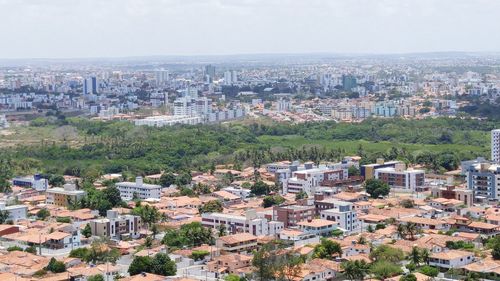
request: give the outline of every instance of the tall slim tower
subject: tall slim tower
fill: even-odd
[[[500,163],[500,129],[496,129],[491,131],[491,160],[496,163]]]

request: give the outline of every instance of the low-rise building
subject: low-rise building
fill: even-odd
[[[77,190],[75,184],[65,184],[63,188],[58,187],[49,189],[46,190],[46,204],[66,207],[81,200],[85,195],[85,191],[81,190]]]
[[[273,206],[273,220],[278,221],[283,223],[285,228],[296,226],[298,222],[306,220],[312,220],[315,215],[315,206],[288,205],[284,205],[282,206]]]
[[[92,235],[97,236],[109,237],[115,239],[121,239],[126,237],[135,238],[139,238],[142,225],[142,222],[140,216],[128,215],[118,215],[117,211],[111,210],[107,210],[107,217],[102,219],[97,219],[90,221],[90,226],[92,231]]]
[[[320,236],[327,236],[331,234],[333,230],[337,229],[338,227],[338,223],[333,221],[326,220],[320,219],[311,219],[313,220],[302,221],[297,223],[298,228],[304,232],[314,234]]]
[[[249,253],[257,248],[257,236],[247,233],[240,233],[238,234],[228,235],[220,237],[216,240],[216,247],[220,249],[222,253],[226,252],[227,253]]]
[[[0,202],[0,211],[7,211],[8,215],[7,220],[11,220],[11,221],[15,222],[22,219],[26,219],[27,216],[28,206],[24,205],[16,205],[6,206],[5,202]]]
[[[150,198],[159,200],[161,196],[161,189],[162,189],[160,185],[147,184],[143,182],[143,177],[136,177],[136,182],[122,182],[116,183],[116,186],[120,192],[120,195],[123,200],[130,200],[134,198],[134,195],[141,199],[150,199]]]
[[[242,233],[250,233],[256,236],[265,236],[278,234],[284,227],[284,223],[277,221],[268,221],[266,218],[258,217],[254,210],[247,211],[245,216],[221,213],[202,213],[202,222],[203,226],[218,230],[221,227],[225,227],[226,231],[231,234]]]
[[[44,191],[48,188],[49,184],[47,179],[43,178],[39,174],[35,174],[34,176],[21,177],[17,177],[13,179],[12,184],[16,186],[27,187],[32,188],[38,191]]]
[[[436,253],[432,253],[429,260],[429,265],[447,269],[458,268],[474,262],[474,253],[472,252],[460,250],[450,250]]]

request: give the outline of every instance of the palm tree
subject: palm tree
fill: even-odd
[[[405,225],[402,224],[398,224],[397,229],[398,236],[402,239],[405,239],[406,235],[406,229]]]
[[[429,263],[430,254],[428,249],[425,248],[421,250],[420,257],[423,262],[427,264]]]
[[[413,240],[414,240],[415,237],[414,237],[417,232],[418,232],[417,225],[415,223],[409,222],[408,222],[405,227],[406,228],[406,232],[410,235],[410,239]]]
[[[369,265],[363,260],[357,260],[355,261],[347,261],[342,263],[341,266],[344,271],[344,275],[351,280],[363,280],[366,275],[368,274],[369,270]]]
[[[410,260],[416,265],[418,266],[421,260],[422,259],[421,254],[418,248],[414,246],[412,249],[412,250],[409,255]]]

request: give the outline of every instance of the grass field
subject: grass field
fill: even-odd
[[[0,147],[10,147],[18,145],[35,145],[43,142],[60,144],[67,143],[73,145],[78,145],[84,138],[77,133],[66,133],[53,126],[40,127],[24,126],[14,126],[10,128],[0,131]],[[66,136],[66,142],[64,139]]]
[[[453,144],[441,144],[437,145],[423,144],[412,144],[383,142],[372,142],[363,140],[351,141],[342,141],[334,140],[330,141],[326,140],[313,140],[307,139],[302,136],[294,135],[287,136],[262,136],[258,139],[264,144],[266,144],[272,147],[300,147],[306,145],[321,145],[328,149],[334,149],[339,148],[344,149],[348,153],[356,153],[360,144],[362,145],[364,150],[368,152],[383,152],[389,150],[394,146],[406,149],[411,152],[416,152],[426,150],[435,152],[450,151],[484,155],[487,156],[489,152],[489,148],[487,147]]]

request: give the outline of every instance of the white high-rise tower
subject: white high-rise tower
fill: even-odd
[[[500,163],[500,129],[496,129],[491,131],[491,160],[496,163]]]

